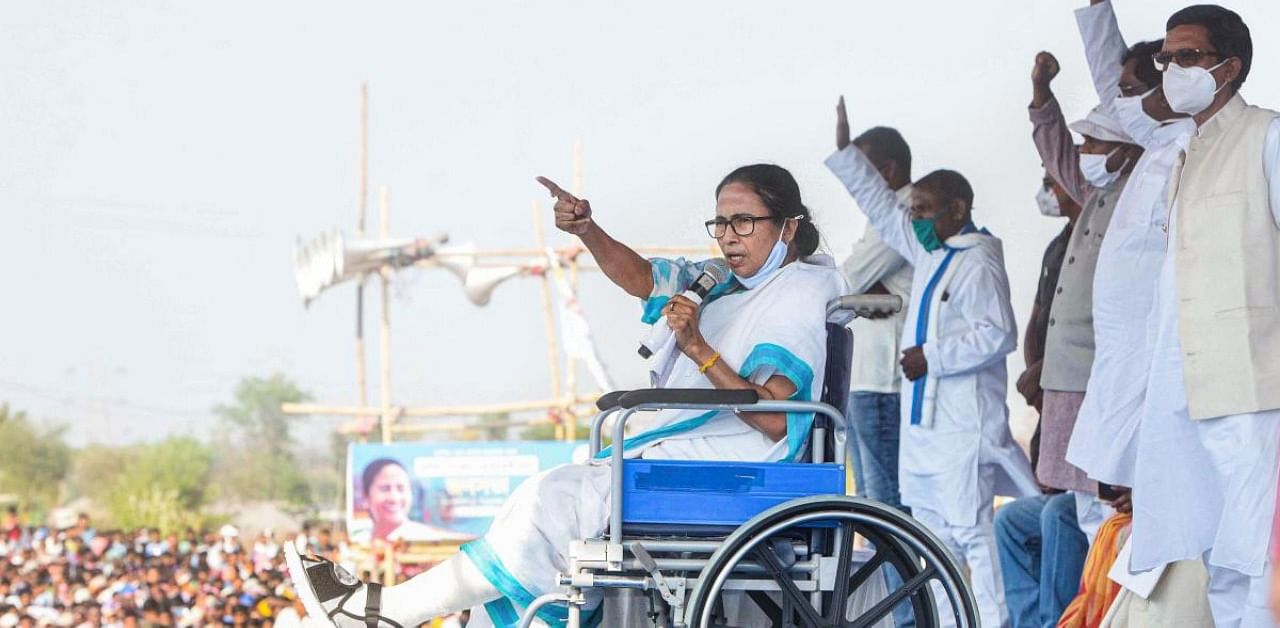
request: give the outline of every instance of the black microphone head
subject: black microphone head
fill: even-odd
[[[703,272],[712,278],[717,285],[721,284],[727,281],[730,275],[730,270],[725,258],[711,258],[704,264]]]

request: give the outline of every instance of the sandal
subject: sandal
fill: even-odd
[[[310,617],[327,620],[332,626],[376,628],[385,625],[394,628],[403,628],[400,624],[380,615],[382,587],[378,582],[363,583],[332,561],[313,555],[301,555],[292,543],[284,543],[284,550],[286,563],[294,588]],[[365,594],[364,614],[356,614],[345,608],[348,601],[362,590]]]

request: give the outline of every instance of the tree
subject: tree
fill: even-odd
[[[209,501],[209,488],[213,468],[214,452],[212,448],[191,437],[170,437],[158,443],[117,447],[92,445],[77,452],[70,484],[74,494],[85,496],[106,510],[109,525],[117,527],[154,527],[166,532],[176,532],[189,527],[199,528],[204,521],[203,508]]]
[[[297,417],[284,414],[280,405],[310,400],[311,396],[282,374],[277,373],[267,377],[245,377],[236,386],[232,404],[216,406],[213,410],[227,429],[220,432],[215,440],[218,447],[217,474],[229,497],[245,500],[283,500],[301,504],[309,501],[309,487],[294,453],[290,425]]]
[[[35,427],[24,412],[12,412],[7,403],[0,405],[0,493],[14,494],[29,508],[40,514],[54,506],[70,465],[71,451],[65,440],[65,425]]]

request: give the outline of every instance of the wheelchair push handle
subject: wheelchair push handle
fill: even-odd
[[[886,315],[898,313],[902,308],[902,299],[899,295],[876,294],[853,294],[843,296],[829,302],[827,308],[828,315],[838,311],[853,311],[857,317],[866,317],[872,315]]]
[[[622,390],[615,390],[601,395],[597,400],[595,405],[599,411],[606,411],[618,408],[620,399],[630,391]]]

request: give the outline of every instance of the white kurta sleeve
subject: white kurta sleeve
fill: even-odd
[[[913,260],[928,254],[916,239],[910,224],[910,208],[905,205],[861,151],[851,143],[845,149],[834,153],[826,159],[825,164],[842,183],[867,217],[871,227],[875,229],[883,242],[907,260]]]
[[[877,283],[896,272],[908,263],[904,258],[884,243],[872,226],[868,225],[864,235],[855,243],[851,254],[841,265],[842,272],[849,283],[851,293],[856,294],[864,293]]]
[[[1264,173],[1268,183],[1270,208],[1277,226],[1280,226],[1280,117],[1272,120],[1266,136],[1264,146]]]
[[[1016,322],[1011,304],[1007,275],[992,262],[985,260],[961,276],[957,276],[948,288],[949,297],[943,308],[951,316],[959,315],[965,323],[965,330],[959,333],[942,333],[922,345],[929,375],[939,377],[958,375],[982,369],[1003,358],[1016,348]]]
[[[1110,0],[1076,10],[1075,14],[1091,75],[1101,103],[1113,119],[1122,120],[1123,116],[1118,116],[1114,110],[1113,101],[1120,96],[1119,83],[1123,68],[1122,60],[1128,47],[1121,33]]]

